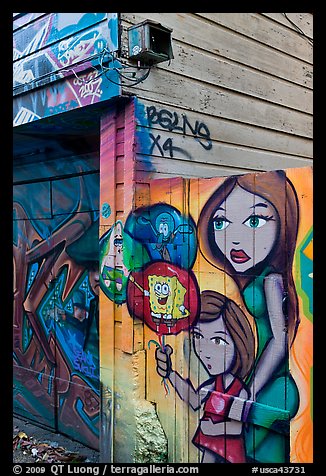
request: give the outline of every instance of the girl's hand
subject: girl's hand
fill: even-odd
[[[172,370],[172,363],[170,355],[173,353],[173,349],[170,345],[166,345],[163,352],[159,347],[156,350],[155,354],[157,365],[156,371],[157,369],[158,374],[164,378],[168,378]]]

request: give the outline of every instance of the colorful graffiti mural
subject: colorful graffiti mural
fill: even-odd
[[[108,253],[101,255],[100,269],[110,268],[101,282],[101,288],[113,305],[123,306],[133,324],[143,323],[148,363],[146,367],[147,398],[156,402],[158,413],[169,441],[176,446],[175,425],[183,425],[189,444],[187,462],[258,462],[263,463],[312,462],[311,384],[312,354],[312,192],[312,168],[301,168],[209,179],[163,179],[150,181],[146,200],[142,194],[142,206],[135,208],[108,229],[101,239],[106,240]],[[137,268],[127,260],[119,258],[124,255],[138,257]],[[306,354],[304,366],[300,361],[298,350],[303,344]],[[115,281],[116,293],[108,293],[107,288]],[[308,434],[310,445],[302,444]],[[161,200],[168,195],[170,202]],[[128,239],[122,239],[122,231]]]
[[[14,285],[14,411],[98,449],[100,400],[99,377],[99,320],[98,297],[99,291],[98,206],[99,174],[92,173],[59,180],[46,180],[14,186],[14,224],[13,233]],[[42,163],[38,163],[38,169],[42,168]]]
[[[13,69],[14,91],[13,114],[15,126],[99,102],[119,95],[120,90],[118,74],[112,69],[104,75],[99,63],[107,62],[107,58],[102,57],[104,50],[116,51],[118,43],[117,14],[111,13],[52,13],[42,15],[21,29],[17,23],[14,33],[14,42],[13,46],[14,60]],[[34,90],[41,85],[48,85],[44,90]],[[30,93],[22,98],[20,94],[26,90]]]

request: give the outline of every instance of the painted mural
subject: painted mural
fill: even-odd
[[[93,447],[98,449],[100,400],[99,371],[99,320],[98,297],[99,291],[98,200],[99,174],[91,173],[59,180],[46,180],[14,186],[13,256],[14,260],[14,319],[13,330],[14,366],[13,370],[14,390],[14,411]],[[42,168],[42,162],[36,168]],[[88,169],[85,162],[84,170]]]
[[[154,401],[170,447],[169,461],[178,461],[178,444],[183,445],[183,461],[218,463],[279,463],[312,461],[311,379],[312,375],[312,242],[312,168],[302,168],[207,179],[162,179],[150,181],[147,199],[142,196],[142,206],[135,207],[122,219],[110,226],[100,239],[104,249],[100,259],[101,288],[112,305],[122,306],[133,326],[143,324],[147,364],[145,369],[147,386],[146,399]]]
[[[13,108],[14,126],[93,104],[117,96],[120,90],[118,74],[112,69],[103,73],[102,63],[107,63],[108,59],[105,51],[116,51],[118,43],[118,26],[117,13],[53,13],[42,14],[31,21],[28,14],[18,19],[14,24],[13,49],[13,77],[14,97]],[[42,85],[47,87],[41,90],[36,88]],[[26,91],[30,93],[22,97],[20,95]]]

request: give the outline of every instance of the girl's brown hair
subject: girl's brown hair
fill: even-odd
[[[228,177],[207,201],[201,212],[198,223],[198,239],[200,250],[206,259],[216,267],[225,271],[232,276],[242,291],[247,284],[267,266],[271,267],[274,272],[282,274],[287,298],[287,311],[289,341],[292,345],[299,322],[298,300],[293,279],[292,269],[297,237],[299,217],[299,209],[297,196],[294,187],[283,170],[276,171]],[[236,185],[251,193],[258,195],[271,203],[277,212],[278,226],[278,235],[275,240],[275,244],[267,257],[260,263],[243,273],[236,273],[228,260],[218,247],[214,238],[213,217],[216,210],[232,191]]]
[[[201,309],[199,322],[211,321],[222,316],[227,329],[235,345],[235,358],[230,372],[243,379],[249,374],[254,362],[255,356],[255,344],[253,331],[246,316],[237,304],[223,295],[213,290],[206,290],[201,293]]]

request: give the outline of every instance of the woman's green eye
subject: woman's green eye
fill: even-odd
[[[255,216],[256,217],[252,217],[249,219],[249,223],[250,227],[258,227],[259,225],[260,220],[259,218]]]
[[[214,230],[217,231],[223,230],[223,229],[227,228],[228,225],[229,227],[230,222],[225,218],[215,218],[213,222],[214,226]]]
[[[251,215],[244,223],[245,225],[251,228],[259,228],[266,224],[268,220],[262,217],[260,217],[256,215]]]

